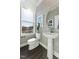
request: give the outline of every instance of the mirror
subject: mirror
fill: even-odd
[[[37,16],[36,23],[36,32],[39,33],[40,33],[43,26],[43,15],[39,15],[41,16]]]
[[[57,7],[55,10],[51,11],[48,12],[46,20],[47,20],[47,23],[49,31],[50,32],[52,33],[57,31],[59,28],[59,9]]]

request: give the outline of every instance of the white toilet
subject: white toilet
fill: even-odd
[[[31,50],[37,47],[38,45],[39,47],[39,44],[40,34],[36,33],[36,38],[32,38],[27,41],[27,43],[29,46],[29,50]]]

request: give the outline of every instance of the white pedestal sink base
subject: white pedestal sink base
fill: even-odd
[[[47,55],[48,59],[53,59],[53,41],[58,35],[58,33],[43,33],[44,36],[48,38],[48,46]]]
[[[53,59],[53,40],[52,39],[48,39],[48,49],[47,53],[48,59]]]

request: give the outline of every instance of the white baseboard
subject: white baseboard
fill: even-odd
[[[47,51],[47,47],[43,44],[40,42],[40,46],[41,44]]]
[[[54,50],[54,54],[58,59],[59,57],[59,53]],[[47,48],[44,44],[40,42],[40,46],[41,44],[47,51]]]
[[[22,43],[24,44],[20,44],[20,48],[26,46],[28,44],[26,43]]]

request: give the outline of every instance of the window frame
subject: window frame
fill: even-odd
[[[29,34],[27,35],[35,33],[35,28],[34,30],[35,25],[34,22],[35,24],[34,15],[33,13],[33,19],[32,17],[33,21],[32,24],[33,22],[33,32],[29,33],[29,32],[25,34]],[[22,19],[21,21],[21,33],[23,33],[22,30],[22,26],[23,28],[22,23]],[[21,13],[22,13],[22,7],[21,9]],[[21,15],[19,16],[23,17]]]

